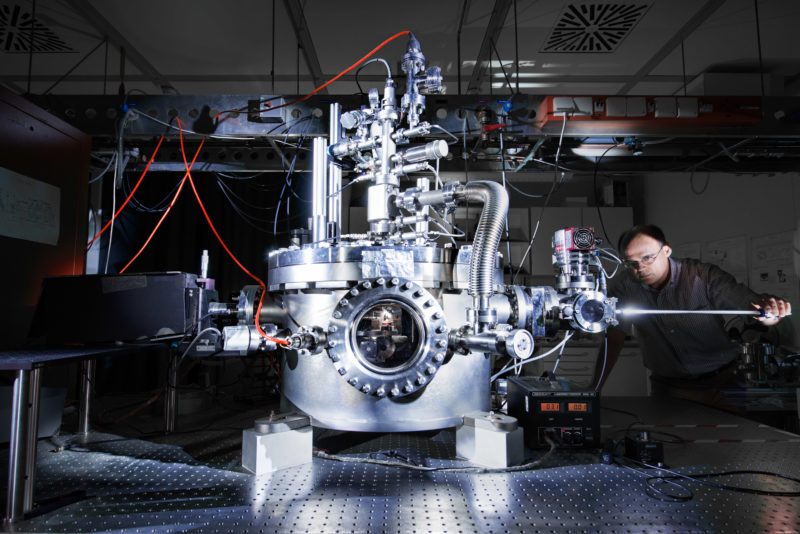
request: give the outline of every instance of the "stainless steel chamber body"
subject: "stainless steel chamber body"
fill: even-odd
[[[471,303],[464,278],[468,273],[468,264],[460,263],[454,249],[435,246],[412,246],[390,247],[362,245],[350,245],[290,250],[274,254],[270,259],[270,289],[286,310],[293,331],[304,325],[318,325],[326,337],[321,350],[303,349],[285,351],[281,372],[283,396],[296,408],[312,417],[314,424],[337,429],[363,431],[405,431],[441,428],[460,424],[462,415],[471,410],[487,410],[489,406],[489,355],[484,353],[458,353],[448,350],[448,335],[451,329],[464,323],[465,310]],[[508,299],[498,295],[499,306],[508,316]]]

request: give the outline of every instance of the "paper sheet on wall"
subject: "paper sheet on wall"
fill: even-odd
[[[60,228],[60,188],[28,177],[5,168],[0,167],[0,235],[51,245],[57,245]]]
[[[791,302],[800,302],[798,295],[800,291],[798,287],[798,278],[794,268],[793,255],[793,246],[794,230],[782,233],[753,238],[751,242],[752,251],[751,260],[751,277],[750,286],[755,292],[777,295],[787,299]]]
[[[747,249],[747,236],[740,236],[712,241],[705,243],[702,248],[701,260],[718,266],[735,277],[737,281],[748,286]]]

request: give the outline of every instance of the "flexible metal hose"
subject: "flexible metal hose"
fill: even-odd
[[[498,248],[501,238],[509,202],[506,190],[499,183],[488,181],[474,181],[466,184],[455,193],[455,197],[471,202],[481,202],[483,207],[474,239],[470,267],[469,289],[470,295],[474,298],[479,298],[487,304],[494,291],[494,270]]]

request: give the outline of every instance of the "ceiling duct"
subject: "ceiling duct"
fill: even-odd
[[[626,37],[643,16],[650,6],[649,3],[640,2],[634,3],[612,2],[574,4],[567,5],[554,26],[541,52],[582,53],[604,53],[613,52]]]
[[[33,17],[32,13],[17,4],[0,4],[0,50],[7,53],[28,53],[32,51],[38,53],[66,53],[75,51],[66,43],[50,28],[40,21]]]

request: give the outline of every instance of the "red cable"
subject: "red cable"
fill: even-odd
[[[272,107],[267,103],[268,108],[258,110],[259,113],[266,111],[271,111],[292,105],[305,100],[337,80],[345,74],[358,66],[365,61],[376,52],[391,41],[399,37],[410,33],[410,31],[402,31],[385,40],[358,61],[327,82],[313,90],[312,92],[302,97],[290,102],[278,106]],[[222,114],[234,112],[241,112],[248,108],[238,108],[240,109],[222,111],[215,115],[214,119],[218,118]]]
[[[120,274],[124,273],[133,262],[135,261],[148,245],[151,240],[167,216],[179,197],[185,184],[189,172],[187,172],[180,183],[179,187],[171,202],[155,226],[147,239],[140,249],[120,271]],[[205,142],[206,138],[204,136],[192,160],[191,168],[194,164]]]
[[[183,142],[181,121],[176,118],[179,129],[181,150],[183,159],[187,170],[186,174],[197,201],[209,225],[220,244],[241,270],[257,282],[261,286],[262,290],[255,319],[255,325],[260,335],[266,339],[274,342],[280,345],[289,345],[289,341],[271,337],[264,332],[260,325],[260,315],[266,290],[266,286],[264,282],[243,266],[223,241],[211,220],[197,191],[190,172],[190,168],[187,162]]]
[[[104,232],[115,220],[123,209],[128,203],[135,193],[149,169],[164,139],[164,135],[162,135],[159,140],[157,145],[141,176],[134,187],[131,192],[117,211],[112,217],[110,221],[102,228],[86,246],[87,251],[95,240],[99,238]],[[113,186],[116,187],[116,182]]]

